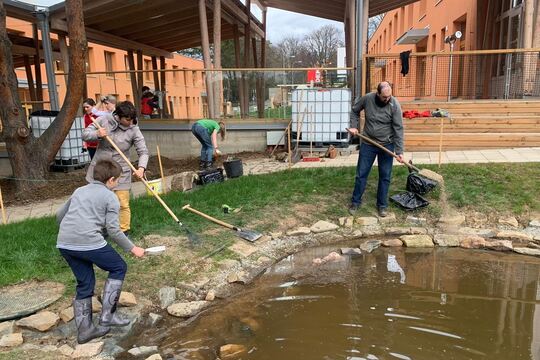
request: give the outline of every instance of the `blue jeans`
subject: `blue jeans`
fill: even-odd
[[[110,272],[108,278],[123,281],[127,270],[127,265],[120,255],[108,244],[100,249],[85,251],[78,251],[63,249],[59,249],[61,254],[67,262],[75,276],[77,281],[76,294],[76,299],[79,300],[94,296],[95,280],[95,275],[93,267],[94,264],[103,270]]]
[[[355,184],[351,202],[354,205],[360,205],[362,201],[362,197],[366,187],[369,174],[376,157],[378,161],[379,178],[377,192],[377,208],[388,208],[388,195],[391,179],[393,161],[393,157],[386,153],[382,150],[372,145],[362,143],[360,149],[355,180]],[[390,151],[394,151],[394,144],[389,144],[384,146]]]
[[[208,132],[208,130],[201,125],[196,122],[192,127],[192,132],[194,136],[198,139],[202,146],[200,159],[201,161],[212,162],[213,154],[214,150],[210,135]]]

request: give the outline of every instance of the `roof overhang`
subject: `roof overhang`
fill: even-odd
[[[403,34],[401,37],[397,39],[396,44],[399,45],[405,45],[416,44],[424,39],[429,36],[429,28],[426,28],[422,29],[412,29]]]

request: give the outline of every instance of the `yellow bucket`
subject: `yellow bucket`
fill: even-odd
[[[161,178],[159,179],[148,181],[147,182],[149,186],[153,190],[158,194],[163,194],[163,183]],[[146,190],[148,195],[151,196],[153,196],[152,192],[147,188]]]

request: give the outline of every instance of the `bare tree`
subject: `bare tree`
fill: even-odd
[[[304,41],[306,47],[309,53],[313,56],[314,60],[320,64],[336,64],[337,48],[343,46],[344,44],[341,30],[332,25],[325,25],[307,35]]]
[[[12,57],[12,45],[7,35],[6,22],[6,12],[2,0],[0,0],[0,119],[2,123],[3,135],[12,169],[15,177],[28,180],[16,182],[18,191],[29,191],[38,184],[30,180],[45,179],[50,165],[69,131],[73,122],[82,97],[85,77],[85,62],[87,50],[87,45],[82,8],[82,0],[69,0],[65,2],[69,42],[69,71],[66,96],[59,114],[46,131],[38,138],[34,137],[30,129],[18,95],[18,85]]]
[[[384,13],[383,13],[370,18],[369,17],[368,26],[368,39],[372,38],[371,37],[375,32],[378,28],[382,21],[385,15]]]

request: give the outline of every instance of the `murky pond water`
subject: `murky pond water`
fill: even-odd
[[[228,302],[208,311],[186,327],[178,327],[173,319],[144,334],[144,344],[159,345],[162,354],[174,359],[216,359],[220,346],[226,344],[242,344],[248,351],[240,359],[516,359],[540,359],[540,260],[524,256],[457,249],[418,250],[410,249],[378,249],[370,254],[344,258],[340,261],[314,266],[311,261],[338,248],[334,247],[321,247],[307,250],[285,259],[270,269],[245,292]]]

